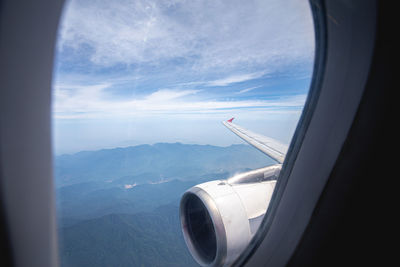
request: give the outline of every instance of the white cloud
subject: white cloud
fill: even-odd
[[[281,65],[312,57],[314,42],[312,19],[307,1],[295,0],[283,2],[279,0],[227,1],[165,1],[125,0],[113,1],[91,0],[82,1],[71,0],[66,6],[61,28],[59,46],[61,50],[67,47],[71,48],[79,54],[87,55],[92,63],[101,66],[111,66],[117,64],[149,64],[158,66],[176,59],[185,62],[185,70],[208,71],[215,68],[228,69],[262,65],[273,69]]]
[[[125,190],[126,189],[130,189],[138,185],[135,183],[133,184],[128,184],[124,185]]]
[[[266,73],[262,72],[254,72],[256,73],[241,74],[228,76],[228,77],[221,79],[210,81],[206,83],[209,86],[225,86],[230,85],[235,83],[244,82],[250,80],[256,79],[261,77]]]
[[[184,90],[180,91],[174,90],[165,89],[163,90],[159,90],[151,94],[145,98],[145,101],[150,103],[154,103],[165,102],[176,99],[182,97],[198,93],[201,90]]]
[[[164,89],[158,90],[141,98],[125,98],[117,100],[109,100],[103,91],[111,85],[107,84],[97,84],[99,85],[77,86],[70,85],[56,86],[54,106],[53,109],[55,119],[76,118],[126,118],[131,116],[140,117],[166,115],[199,114],[224,113],[238,109],[282,109],[290,107],[300,108],[304,105],[305,95],[298,95],[268,100],[229,100],[225,101],[217,100],[203,100],[199,98],[193,98],[200,90],[176,90]]]
[[[243,89],[236,93],[237,94],[242,94],[253,90],[262,87],[260,86],[254,86],[256,87],[251,87],[244,89]]]

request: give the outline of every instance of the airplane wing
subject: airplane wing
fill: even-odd
[[[234,118],[222,122],[226,127],[245,141],[267,155],[279,163],[283,163],[285,157],[288,149],[288,146],[277,141],[269,137],[264,136],[250,131],[237,125],[232,122]]]

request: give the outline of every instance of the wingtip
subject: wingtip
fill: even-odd
[[[234,117],[233,117],[230,119],[226,121],[231,123],[232,123],[232,122],[234,119]]]

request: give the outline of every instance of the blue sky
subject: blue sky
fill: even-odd
[[[252,130],[289,143],[305,101],[312,73],[314,50],[314,35],[311,13],[307,1],[290,1],[268,0],[250,1],[142,0],[131,1],[73,0],[67,1],[59,30],[53,84],[53,123],[54,149],[56,154],[71,153],[79,151],[160,142],[176,142],[221,145],[228,145],[243,142],[221,125],[221,121],[235,116],[237,123]]]

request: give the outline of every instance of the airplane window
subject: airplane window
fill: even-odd
[[[252,0],[248,1],[119,0],[115,1],[89,0],[66,0],[59,28],[54,70],[52,114],[56,201],[59,239],[60,266],[178,266],[219,265],[232,263],[248,245],[263,219],[290,142],[305,103],[311,80],[314,61],[314,31],[311,11],[307,1]]]

